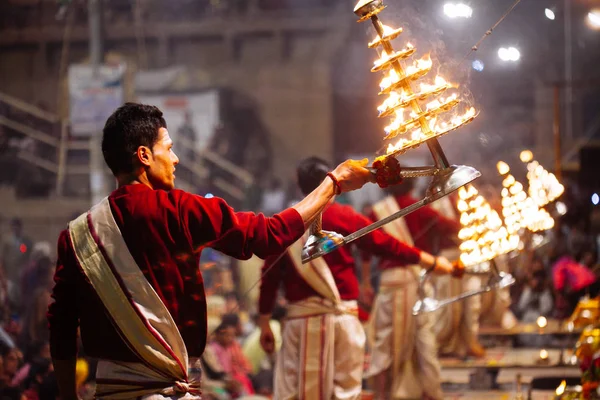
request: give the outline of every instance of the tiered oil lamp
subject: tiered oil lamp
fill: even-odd
[[[376,176],[377,182],[381,187],[399,183],[405,178],[432,176],[432,181],[427,190],[425,198],[371,225],[345,237],[335,233],[320,230],[320,220],[311,227],[311,234],[303,250],[302,258],[305,263],[323,255],[423,206],[447,195],[479,177],[481,173],[472,167],[451,165],[448,161],[439,143],[437,138],[473,120],[476,115],[475,109],[471,107],[461,114],[455,113],[450,117],[445,117],[449,111],[458,109],[460,101],[455,93],[446,97],[438,97],[452,86],[438,75],[431,83],[420,83],[417,90],[413,89],[413,85],[428,74],[434,65],[428,54],[420,59],[411,59],[416,51],[415,47],[408,43],[398,52],[393,49],[391,42],[403,32],[402,28],[391,28],[384,25],[377,15],[386,7],[381,0],[360,0],[353,12],[360,17],[359,22],[370,20],[377,33],[377,37],[367,45],[371,48],[382,48],[381,57],[374,62],[372,72],[384,71],[385,75],[380,84],[380,94],[389,96],[378,109],[380,117],[392,117],[391,123],[385,128],[384,140],[396,140],[388,145],[386,154],[376,158],[372,165],[373,172]],[[434,162],[433,166],[407,168],[401,168],[395,157],[424,143],[428,145]]]
[[[419,298],[413,308],[414,315],[433,311],[457,301],[493,290],[504,288],[515,283],[515,279],[509,274],[500,272],[494,260],[497,256],[508,253],[517,248],[520,240],[518,235],[509,233],[496,211],[491,209],[484,197],[480,195],[475,187],[471,185],[459,188],[459,198],[457,207],[461,215],[460,220],[462,227],[458,236],[462,243],[458,246],[461,251],[460,261],[466,275],[483,275],[488,277],[486,284],[479,289],[466,292],[456,297],[440,300],[425,295],[424,286],[430,272],[422,273],[418,292]]]
[[[468,185],[459,190],[459,198],[457,207],[461,214],[460,221],[463,226],[458,235],[462,242],[459,247],[461,251],[460,259],[464,266],[468,269],[489,261],[500,255],[509,253],[517,248],[520,240],[518,235],[509,233],[496,211],[491,209],[484,197],[480,195],[474,186]]]
[[[498,171],[503,178],[502,200],[503,214],[509,234],[515,234],[519,232],[521,228],[526,228],[533,232],[544,231],[550,229],[554,226],[554,220],[547,211],[538,207],[532,198],[527,195],[521,183],[516,180],[510,172],[510,167],[505,162],[501,161],[497,164]]]
[[[520,160],[527,164],[527,176],[529,184],[528,194],[532,198],[538,207],[543,207],[555,200],[562,195],[564,191],[564,187],[558,180],[554,174],[547,171],[544,167],[534,160],[532,152],[528,150],[525,150],[520,153]]]

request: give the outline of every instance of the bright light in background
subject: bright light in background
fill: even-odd
[[[529,150],[523,150],[520,154],[520,158],[522,162],[527,163],[525,162],[529,162],[533,159],[533,155],[531,151]]]
[[[211,193],[207,193],[204,197],[208,199],[212,198],[215,196]]]
[[[472,68],[479,72],[483,71],[485,66],[483,62],[481,60],[477,59],[472,62]]]
[[[514,47],[510,47],[506,48],[503,47],[498,50],[498,55],[501,60],[504,61],[517,62],[520,58],[520,54],[519,50]]]
[[[594,29],[600,29],[600,9],[594,9],[588,13],[587,18],[588,24]]]
[[[598,205],[600,201],[600,196],[596,193],[594,193],[591,197],[591,201],[594,205]]]
[[[555,20],[555,14],[552,9],[546,8],[545,9],[545,14],[546,18],[547,18],[551,20]]]
[[[567,209],[566,205],[562,202],[561,203],[560,201],[555,204],[556,210],[560,215],[564,215],[567,213]]]
[[[446,3],[443,9],[445,14],[450,18],[470,18],[472,15],[472,8],[464,3]]]

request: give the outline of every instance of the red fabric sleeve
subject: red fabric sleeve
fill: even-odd
[[[261,270],[261,282],[259,294],[259,314],[271,314],[275,304],[277,296],[277,292],[282,282],[282,272],[288,268],[293,268],[292,263],[287,252],[277,261],[278,256],[274,256],[267,258]]]
[[[417,264],[420,259],[420,251],[413,247],[399,241],[380,229],[358,239],[356,243],[360,250],[379,256],[386,259],[390,259],[407,264]],[[344,214],[344,219],[347,224],[351,226],[350,232],[354,232],[372,223],[371,220],[359,213],[349,208]]]
[[[211,247],[223,253],[238,259],[248,259],[254,254],[263,259],[272,255],[279,255],[290,245],[300,238],[304,232],[304,223],[299,213],[291,208],[269,218],[261,214],[256,214],[249,212],[235,212],[224,200],[217,198],[207,199],[203,197],[180,191],[179,211],[182,227],[194,249],[205,247]]]
[[[461,229],[461,225],[459,221],[448,218],[439,213],[435,210],[429,206],[425,206],[419,209],[419,218],[422,219],[422,225],[425,226],[435,223],[435,231],[445,236],[456,236]]]
[[[79,323],[76,305],[76,292],[75,285],[77,270],[77,262],[71,247],[69,234],[66,230],[61,232],[58,241],[57,252],[58,256],[55,274],[54,278],[55,284],[52,295],[54,301],[50,304],[47,315],[48,319],[50,335],[50,348],[52,357],[61,360],[74,359],[77,354],[77,331]]]

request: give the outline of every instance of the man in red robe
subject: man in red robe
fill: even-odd
[[[99,359],[97,375],[97,396],[105,398],[199,398],[198,359],[204,350],[207,335],[206,302],[201,273],[198,268],[202,248],[211,247],[235,258],[248,259],[254,254],[262,258],[279,254],[301,237],[307,227],[336,193],[357,189],[373,179],[364,162],[348,161],[341,164],[311,193],[293,207],[270,218],[247,212],[234,212],[223,199],[203,197],[174,189],[175,171],[178,161],[161,111],[155,107],[127,102],[108,118],[103,131],[102,149],[105,160],[118,182],[118,188],[99,204],[69,224],[69,228],[61,233],[58,242],[58,257],[52,303],[48,312],[51,351],[62,400],[76,399],[75,374],[77,331],[79,327],[86,354]]]
[[[270,315],[276,299],[279,286],[283,285],[285,296],[289,303],[284,331],[282,348],[277,358],[274,398],[308,400],[360,399],[364,356],[365,334],[358,317],[357,301],[359,294],[359,285],[355,270],[355,263],[348,247],[343,247],[307,264],[302,264],[299,255],[305,238],[294,244],[282,258],[268,258],[263,267],[263,276],[259,300],[261,343],[266,352],[272,352],[274,339],[269,324]],[[392,266],[418,264],[424,268],[434,268],[437,273],[450,273],[453,266],[443,257],[436,258],[427,253],[407,245],[378,230],[355,241],[359,249],[381,257]],[[337,232],[345,236],[370,224],[370,220],[350,207],[333,202],[323,213],[322,220],[323,229]],[[324,160],[313,157],[301,162],[297,170],[299,187],[305,193],[309,193],[325,179],[330,168]]]
[[[371,355],[371,362],[365,375],[373,380],[376,399],[422,398],[436,400],[441,400],[443,396],[434,324],[435,320],[432,314],[412,316],[412,307],[418,299],[419,271],[418,266],[408,266],[383,260],[380,266],[383,270],[381,275],[379,288],[370,317],[368,332]],[[399,241],[433,252],[439,252],[441,246],[447,246],[452,243],[449,239],[457,234],[460,227],[457,221],[445,217],[429,206],[425,206],[384,226],[383,230]],[[370,217],[374,220],[381,220],[418,201],[411,194],[414,180],[409,180],[404,183],[405,187],[399,189],[391,187],[387,197],[373,205]]]

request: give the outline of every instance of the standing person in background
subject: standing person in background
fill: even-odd
[[[13,218],[10,223],[10,230],[9,234],[3,237],[2,244],[0,251],[0,262],[4,267],[7,279],[15,289],[11,293],[11,302],[16,305],[20,305],[21,294],[20,292],[21,276],[22,272],[27,266],[32,244],[31,240],[23,234],[23,224],[21,218]]]
[[[247,259],[254,254],[262,258],[280,254],[297,240],[338,191],[354,190],[373,180],[372,174],[365,168],[366,162],[346,161],[331,171],[330,177],[296,205],[270,218],[246,212],[236,212],[221,198],[207,198],[174,189],[176,167],[178,163],[162,112],[157,107],[127,102],[109,117],[103,130],[102,151],[106,162],[117,180],[118,188],[93,208],[70,223],[68,229],[61,233],[58,242],[58,257],[52,303],[48,312],[51,351],[62,400],[76,399],[75,369],[77,349],[77,332],[79,327],[87,356],[98,359],[96,396],[116,395],[149,400],[173,398],[200,399],[200,361],[207,339],[207,309],[202,277],[198,267],[202,248],[210,247],[234,258]]]
[[[372,378],[377,400],[411,398],[420,398],[441,400],[443,396],[441,385],[441,369],[437,354],[437,344],[434,329],[435,317],[433,313],[428,313],[417,316],[412,316],[412,307],[418,299],[420,265],[402,265],[389,260],[383,260],[378,293],[371,314],[368,329],[371,356],[369,368],[365,374],[366,378]],[[430,250],[434,250],[436,237],[431,232],[443,235],[450,234],[456,230],[456,222],[442,216],[432,209],[423,207],[410,214],[384,225],[383,230],[397,240],[410,245],[418,243]],[[405,181],[406,188],[389,188],[390,195],[372,206],[370,217],[374,220],[381,220],[399,211],[403,208],[418,201],[411,196],[413,180]],[[438,232],[438,222],[443,226]],[[416,231],[418,236],[413,236]]]
[[[342,247],[322,257],[305,264],[300,259],[301,250],[307,236],[294,243],[283,257],[271,257],[265,261],[259,300],[261,343],[266,352],[271,353],[274,349],[274,337],[270,327],[270,320],[278,289],[282,284],[288,304],[281,351],[278,355],[275,373],[274,398],[279,399],[323,400],[340,399],[359,399],[361,395],[362,378],[365,347],[365,334],[358,316],[359,285],[350,248]],[[359,249],[382,257],[397,266],[418,264],[424,268],[432,268],[439,273],[449,273],[453,266],[443,257],[438,258],[402,243],[379,229],[355,241]],[[337,232],[345,236],[370,224],[370,220],[350,207],[333,201],[323,212],[322,221],[323,229]],[[309,193],[330,178],[330,168],[326,161],[315,157],[311,157],[302,161],[297,168],[298,184],[304,194]]]

